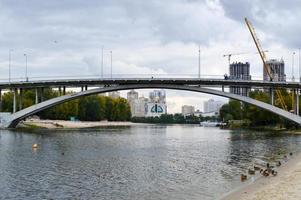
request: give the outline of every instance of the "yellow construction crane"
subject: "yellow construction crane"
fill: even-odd
[[[259,40],[257,36],[254,28],[250,22],[249,22],[247,18],[245,18],[245,22],[250,32],[257,49],[263,63],[265,69],[271,81],[273,80],[270,67],[268,66],[266,62],[267,58],[265,54],[265,53],[262,48]],[[280,104],[283,109],[287,111],[288,110],[282,95],[280,91],[277,88],[275,91]]]

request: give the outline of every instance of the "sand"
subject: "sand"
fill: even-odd
[[[113,126],[127,126],[138,125],[137,123],[127,122],[117,122],[99,121],[95,122],[85,121],[75,121],[55,120],[45,120],[33,119],[29,119],[31,120],[22,121],[24,122],[20,123],[20,127],[37,127],[51,129],[68,128],[66,129],[86,128],[100,127]]]
[[[290,160],[277,169],[278,173],[277,177],[264,177],[260,178],[253,183],[245,186],[237,190],[222,198],[222,200],[296,200],[301,199],[301,154],[291,157]]]

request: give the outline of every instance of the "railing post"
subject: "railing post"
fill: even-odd
[[[15,113],[17,108],[16,109],[17,103],[17,88],[14,88],[13,91],[13,113]]]

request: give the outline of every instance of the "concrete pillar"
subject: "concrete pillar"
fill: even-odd
[[[14,88],[13,91],[13,113],[15,113],[17,109],[17,88]]]
[[[296,89],[296,96],[295,94],[296,98],[296,114],[299,115],[299,89]]]
[[[85,89],[86,90],[88,90],[88,86],[86,84]]]
[[[44,100],[44,94],[43,96],[44,92],[44,88],[41,88],[40,99],[41,97],[41,102],[45,101]]]
[[[60,97],[62,93],[61,86],[59,86],[59,95]]]
[[[66,86],[63,86],[63,95],[67,94],[66,93]]]
[[[222,86],[222,92],[224,92],[224,86]]]
[[[274,105],[274,89],[272,88],[270,88],[270,104],[273,105]]]
[[[20,91],[19,96],[20,94],[19,99],[19,110],[22,110],[23,98],[23,90],[24,89],[20,88]]]
[[[38,104],[39,102],[38,88],[36,88],[35,91],[35,104]]]
[[[2,90],[0,88],[0,112],[2,112]]]

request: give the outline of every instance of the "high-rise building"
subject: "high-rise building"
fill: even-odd
[[[195,112],[195,107],[193,106],[187,105],[183,105],[182,108],[182,115],[186,116],[191,115],[193,115]]]
[[[155,90],[149,93],[149,98],[150,102],[155,103],[166,103],[166,95],[164,90]]]
[[[221,101],[216,101],[213,99],[209,99],[209,100],[204,102],[204,113],[219,112],[220,108],[222,107],[224,103]]]
[[[149,101],[147,104],[147,112],[146,116],[149,117],[154,117],[158,116],[158,117],[163,114],[166,114],[167,112],[166,98],[166,94],[164,90],[155,90],[149,93]]]
[[[127,95],[127,100],[130,102],[136,100],[134,99],[138,99],[138,92],[137,92],[133,90],[132,90],[128,92]]]
[[[244,63],[239,62],[235,62],[235,63],[230,64],[230,70],[229,68],[230,74],[229,79],[234,80],[251,80],[250,71],[250,65],[248,62]],[[250,89],[249,87],[245,87],[231,86],[230,88],[230,92],[236,94],[246,96],[248,96]]]
[[[285,65],[283,59],[279,60],[273,59],[266,61],[267,66],[269,70],[271,77],[269,75],[267,71],[268,70],[264,68],[266,67],[263,67],[263,80],[266,81],[283,82],[287,81],[286,80],[285,69]]]
[[[116,99],[120,97],[120,92],[118,91],[111,91],[113,92],[108,92],[108,96],[114,99]]]

